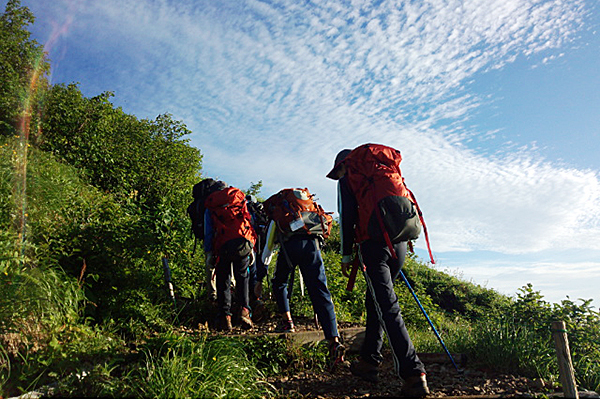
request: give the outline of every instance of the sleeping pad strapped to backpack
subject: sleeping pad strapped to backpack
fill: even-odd
[[[356,231],[357,241],[361,242],[367,239],[395,243],[417,239],[423,226],[432,263],[434,263],[430,248],[428,236],[424,221],[414,195],[405,185],[399,165],[402,159],[399,151],[387,146],[375,144],[366,144],[356,148],[349,153],[343,161],[346,168],[347,181],[359,205]]]
[[[256,241],[256,234],[251,225],[251,217],[247,209],[245,195],[241,190],[233,187],[227,187],[227,188],[214,192],[206,199],[205,204],[206,208],[210,211],[214,228],[215,235],[214,242],[214,249],[218,257],[236,258],[248,256],[252,250]]]
[[[288,238],[294,235],[300,234],[315,235],[326,239],[331,232],[332,216],[324,211],[322,207],[313,200],[313,195],[306,189],[284,189],[268,198],[264,203],[264,208],[267,214],[277,225],[284,238]]]

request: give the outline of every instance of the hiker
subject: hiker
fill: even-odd
[[[265,210],[270,219],[265,246],[263,253],[263,261],[267,266],[277,244],[280,248],[272,283],[272,289],[282,320],[277,328],[277,332],[294,332],[295,328],[290,309],[289,301],[294,286],[288,288],[288,280],[295,275],[295,267],[298,266],[305,283],[313,308],[329,345],[330,358],[332,366],[343,361],[345,348],[340,342],[333,302],[327,284],[324,265],[320,250],[323,240],[330,234],[332,218],[314,200],[308,189],[284,189],[269,198],[264,203]]]
[[[214,192],[222,189],[227,186],[224,182],[215,180],[211,178],[206,178],[193,186],[192,195],[194,199],[187,209],[187,213],[191,220],[191,231],[195,238],[192,258],[195,253],[197,242],[198,240],[203,241],[204,237],[205,201],[208,196]],[[214,271],[214,257],[212,257],[212,252],[205,252],[205,278],[207,295],[210,301],[216,301],[216,279]]]
[[[232,272],[235,279],[235,292],[239,307],[238,319],[242,329],[249,329],[253,327],[253,322],[251,318],[251,308],[249,302],[249,267],[253,262],[254,255],[253,248],[256,241],[256,234],[251,225],[251,217],[248,211],[244,193],[238,189],[230,186],[214,192],[207,197],[205,203],[204,248],[214,261],[216,276],[216,292],[218,312],[217,319],[217,329],[224,331],[232,331],[232,307],[231,282]]]
[[[257,322],[260,321],[268,316],[268,312],[264,304],[262,297],[262,282],[268,272],[268,266],[263,263],[262,258],[262,252],[266,238],[266,234],[268,218],[264,210],[263,204],[257,200],[256,196],[250,194],[246,196],[247,205],[251,218],[251,222],[256,234],[257,238],[254,250],[255,250],[254,262],[249,266],[249,280],[250,302],[253,312],[253,320]]]
[[[360,265],[368,287],[365,300],[366,312],[366,329],[359,359],[349,366],[352,374],[372,383],[378,382],[378,368],[382,360],[381,352],[385,331],[392,350],[396,372],[404,381],[401,394],[408,397],[426,397],[429,393],[424,365],[418,357],[403,320],[397,296],[394,290],[394,281],[398,278],[406,255],[408,239],[416,239],[420,231],[419,213],[413,210],[412,193],[406,189],[399,167],[400,151],[381,145],[365,144],[353,150],[347,149],[340,151],[336,157],[333,169],[326,175],[329,179],[338,180],[338,205],[342,256],[341,267],[344,275],[350,276],[354,256]],[[398,234],[391,238],[387,231],[397,227]],[[354,243],[358,244],[358,254],[353,256]]]

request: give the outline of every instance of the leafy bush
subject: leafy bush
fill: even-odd
[[[50,65],[44,53],[44,46],[31,39],[31,33],[25,28],[34,22],[35,18],[32,12],[26,7],[22,7],[19,0],[8,0],[6,4],[5,10],[0,17],[0,42],[2,46],[0,53],[0,113],[0,136],[8,137],[17,134],[19,125],[29,126],[33,132],[37,132],[40,112],[43,107],[42,102],[48,84],[46,75],[50,70]]]
[[[241,339],[244,350],[253,364],[257,366],[265,375],[270,376],[289,374],[295,371],[302,370],[321,370],[325,368],[328,362],[328,346],[326,340],[316,344],[306,344],[302,346],[295,345],[290,341],[284,337],[272,337],[266,336],[257,338]]]
[[[532,285],[529,284],[521,288],[514,302],[508,306],[502,316],[490,316],[473,325],[471,340],[472,344],[467,351],[477,360],[490,367],[508,372],[516,372],[556,382],[558,378],[558,368],[554,343],[552,338],[551,325],[553,321],[563,320],[567,326],[569,343],[577,381],[579,385],[594,390],[600,389],[600,315],[591,309],[589,301],[581,300],[581,306],[567,299],[560,304],[552,305],[543,300],[543,296],[538,291],[534,291]]]

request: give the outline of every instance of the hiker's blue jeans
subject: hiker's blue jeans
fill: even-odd
[[[254,294],[254,288],[256,284],[262,281],[268,272],[267,266],[262,262],[262,258],[260,253],[257,253],[255,257],[255,262],[249,266],[249,283],[250,297],[254,299],[257,297]]]
[[[284,313],[290,311],[288,296],[288,283],[290,275],[298,265],[315,312],[322,327],[326,340],[339,336],[333,302],[327,284],[324,265],[320,250],[316,240],[302,236],[292,237],[283,244],[284,248],[280,249],[272,282],[273,290],[279,312]],[[286,252],[292,265],[286,260]]]
[[[400,269],[405,259],[407,245],[405,241],[394,245],[397,258],[393,258],[387,245],[373,240],[368,240],[360,244],[360,249],[362,260],[366,267],[364,274],[368,288],[365,301],[366,307],[366,329],[365,338],[360,353],[361,357],[366,361],[374,365],[379,365],[382,360],[381,350],[383,345],[384,331],[387,335],[392,351],[396,371],[400,377],[404,379],[425,372],[424,364],[419,360],[402,317],[397,295],[394,290],[394,282],[400,275]]]
[[[248,257],[229,259],[224,257],[220,257],[215,268],[216,272],[216,280],[217,302],[218,311],[219,315],[231,315],[231,308],[232,304],[231,293],[231,279],[232,271],[235,278],[236,286],[235,285],[236,297],[240,307],[247,307],[250,311],[249,300],[249,273],[248,269],[250,261]]]

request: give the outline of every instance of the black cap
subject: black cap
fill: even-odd
[[[337,154],[334,164],[334,166],[332,169],[326,176],[331,179],[335,180],[339,180],[342,176],[341,177],[339,173],[343,162],[348,155],[352,150],[348,149],[344,149]]]

